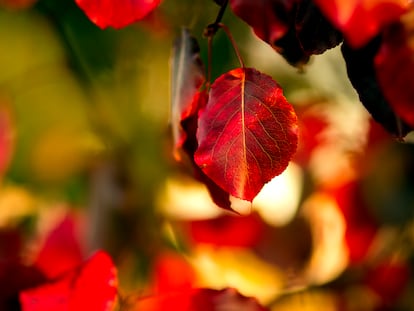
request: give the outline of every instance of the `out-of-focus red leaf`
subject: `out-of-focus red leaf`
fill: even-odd
[[[41,270],[49,279],[54,278],[67,271],[76,267],[82,263],[83,259],[82,250],[75,232],[76,226],[73,216],[67,215],[48,235],[35,261],[35,266]]]
[[[376,293],[381,300],[382,305],[387,306],[392,306],[403,293],[410,279],[410,269],[407,263],[403,262],[396,262],[384,261],[368,271],[364,278],[364,283]]]
[[[189,226],[189,230],[188,237],[195,243],[205,243],[217,246],[251,247],[257,244],[262,235],[265,224],[258,214],[253,213],[246,216],[224,215],[211,219],[190,221]]]
[[[275,0],[253,1],[245,0],[230,0],[230,5],[233,12],[253,28],[254,32],[260,39],[271,44],[282,38],[287,32],[292,19],[291,14],[293,11],[298,0],[289,0],[285,1]]]
[[[325,115],[321,113],[320,109],[314,109],[317,105],[310,104],[303,107],[299,106],[295,109],[298,116],[299,129],[300,133],[298,143],[298,148],[292,160],[303,166],[306,166],[309,160],[314,149],[324,143],[325,139],[326,140],[322,134],[328,127],[328,121]]]
[[[195,161],[205,174],[224,190],[233,196],[245,200],[252,201],[264,185],[274,177],[282,173],[287,166],[296,149],[297,143],[297,118],[292,106],[286,101],[281,88],[272,78],[251,68],[238,68],[222,75],[211,86],[208,103],[204,109],[200,111],[197,134],[199,146],[194,155]]]
[[[79,267],[70,271],[61,277],[50,282],[41,285],[37,287],[25,290],[20,293],[20,301],[23,311],[74,310],[112,310],[114,306],[117,295],[117,274],[116,269],[109,255],[102,251],[99,251]]]
[[[153,269],[154,271],[153,280],[155,293],[163,293],[180,290],[188,290],[194,286],[196,277],[195,272],[192,267],[181,255],[171,252],[163,252],[156,258]]]
[[[311,0],[269,0],[261,1],[239,0],[230,0],[230,5],[235,14],[251,26],[258,37],[269,44],[291,64],[299,67],[309,61],[311,55],[316,54],[321,54],[326,50],[335,46],[342,41],[342,35],[335,29],[331,25]]]
[[[345,1],[341,0],[315,0],[315,2],[330,21],[343,33],[345,38],[350,45],[355,48],[361,47],[377,35],[379,34],[383,27],[392,22],[397,20],[403,13],[407,11],[410,5],[411,0],[349,0]]]
[[[356,264],[360,263],[365,259],[371,245],[378,231],[378,225],[370,213],[366,203],[363,198],[359,183],[356,181],[352,181],[331,190],[331,192],[344,216],[346,223],[345,239],[349,250],[349,259],[351,264]]]
[[[234,289],[229,288],[221,290],[205,289],[193,289],[185,291],[173,292],[162,295],[149,297],[139,300],[134,310],[145,311],[162,311],[166,310],[173,311],[203,311],[220,310],[257,311],[264,311],[269,310],[262,306],[253,298],[243,296]]]
[[[374,66],[374,58],[381,44],[381,37],[376,37],[365,46],[358,49],[353,49],[345,41],[341,48],[344,59],[346,63],[348,76],[350,81],[357,92],[362,103],[375,120],[379,123],[389,132],[393,135],[400,138],[403,137],[412,130],[412,127],[405,123],[395,112],[391,107],[389,102],[385,99],[383,91],[378,82],[377,75]]]
[[[205,81],[204,69],[199,54],[200,49],[196,39],[192,37],[188,29],[183,28],[174,45],[171,68],[171,122],[174,145],[174,155],[177,160],[181,160],[180,150],[184,145],[187,138],[187,134],[181,122],[184,122],[197,114],[201,101],[200,96],[204,95],[199,89]],[[195,129],[188,129],[194,131],[194,133],[188,133],[195,135]]]
[[[90,20],[101,28],[111,27],[118,28],[124,27],[143,18],[152,11],[160,4],[161,0],[104,0],[106,1],[98,0],[75,0],[78,5],[84,12]]]
[[[406,122],[412,127],[414,127],[414,84],[412,74],[414,71],[414,61],[413,57],[414,51],[414,9],[402,18],[400,23],[397,23],[385,29],[380,48],[375,58],[375,67],[379,83],[383,91],[384,95],[398,116]]]

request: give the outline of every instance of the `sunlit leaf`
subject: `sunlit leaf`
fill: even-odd
[[[264,184],[283,171],[287,166],[296,149],[297,141],[297,124],[296,115],[291,105],[286,101],[281,88],[272,78],[251,68],[239,68],[222,75],[212,85],[206,107],[200,114],[197,135],[199,146],[195,154],[195,161],[205,174],[232,196],[245,200],[252,201]]]
[[[172,133],[173,131],[174,153],[176,159],[180,159],[179,149],[183,147],[187,136],[185,131],[182,127],[182,122],[193,116],[198,112],[199,104],[198,96],[200,96],[199,89],[205,80],[204,72],[199,53],[200,49],[195,38],[191,36],[188,29],[183,28],[175,43],[174,48],[171,67],[171,119]]]
[[[361,47],[377,35],[382,29],[386,25],[393,21],[398,20],[399,16],[405,12],[410,7],[411,0],[349,0],[345,1],[341,0],[316,0],[315,2],[326,16],[344,35],[349,44],[355,48]]]
[[[97,0],[75,0],[79,7],[83,10],[90,20],[100,27],[105,28],[109,26],[116,28],[121,28],[130,24],[143,18],[152,11],[160,4],[160,0],[109,0],[105,1]]]
[[[117,296],[117,272],[111,259],[103,250],[96,253],[80,267],[68,272],[62,277],[36,287],[20,292],[20,301],[23,311],[69,310],[112,310]]]
[[[190,259],[197,272],[199,284],[205,287],[214,288],[219,288],[232,287],[236,288],[246,295],[255,297],[261,302],[266,303],[270,301],[283,291],[287,281],[284,273],[278,266],[268,262],[258,255],[256,251],[248,248],[234,247],[223,247],[217,248],[213,246],[204,244],[199,244],[193,251]]]
[[[414,70],[414,61],[413,57],[414,51],[414,10],[413,10],[403,18],[400,23],[397,23],[387,28],[384,32],[381,45],[375,59],[375,67],[379,83],[387,100],[398,115],[402,119],[414,128],[414,85],[412,77]]]

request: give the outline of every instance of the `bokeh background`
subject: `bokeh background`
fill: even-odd
[[[207,41],[202,35],[203,29],[215,19],[219,7],[212,1],[165,0],[160,7],[143,20],[121,30],[99,28],[89,21],[73,0],[1,1],[0,7],[0,261],[21,260],[27,265],[56,265],[56,274],[99,249],[105,249],[112,257],[118,270],[121,301],[143,295],[192,286],[215,288],[234,287],[245,296],[253,296],[273,310],[414,310],[412,294],[414,183],[414,149],[410,134],[404,143],[397,142],[371,120],[348,81],[343,60],[338,47],[316,57],[301,71],[290,66],[271,48],[254,36],[249,28],[228,10],[222,20],[231,29],[246,64],[273,76],[283,88],[287,98],[294,106],[300,122],[300,140],[298,152],[286,171],[268,184],[251,205],[244,202],[233,203],[242,216],[223,211],[212,202],[205,187],[193,179],[190,171],[174,161],[169,123],[170,97],[170,61],[173,41],[182,26],[189,27],[200,42],[202,60],[207,64]],[[212,71],[213,79],[238,65],[232,46],[224,33],[220,32],[214,37]],[[54,253],[41,253],[47,243],[54,244]],[[0,270],[0,288],[6,285]],[[67,260],[55,262],[62,253]]]

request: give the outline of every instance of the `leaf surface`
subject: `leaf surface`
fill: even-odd
[[[116,28],[121,28],[126,26],[143,18],[156,8],[160,4],[160,0],[108,0],[104,1],[100,0],[75,0],[77,4],[84,12],[90,20],[101,28],[111,27]]]
[[[181,159],[179,151],[184,145],[187,138],[187,134],[182,123],[197,114],[201,94],[199,89],[205,81],[204,69],[199,54],[200,49],[196,39],[192,37],[188,29],[183,28],[174,45],[171,67],[171,122],[174,146],[174,155],[177,160]]]
[[[410,0],[324,0],[314,0],[328,19],[341,31],[348,42],[354,48],[358,48],[363,46],[376,36],[382,29],[386,25],[393,21],[398,20],[399,16],[405,12],[410,6]]]
[[[198,146],[194,156],[195,161],[205,174],[224,190],[233,196],[245,200],[252,201],[264,184],[285,170],[296,149],[297,143],[297,118],[292,106],[288,103],[284,96],[281,88],[271,77],[251,68],[238,68],[222,75],[212,84],[207,105],[200,113],[197,132]]]

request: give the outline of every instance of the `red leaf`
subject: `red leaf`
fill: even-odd
[[[35,266],[41,270],[49,279],[56,277],[65,272],[76,267],[83,262],[83,258],[81,248],[78,240],[75,234],[75,226],[74,219],[67,215],[58,226],[51,231],[47,237],[42,248],[39,253],[35,263]]]
[[[296,110],[298,117],[300,133],[297,151],[292,160],[303,166],[307,165],[313,152],[317,147],[326,143],[327,139],[323,134],[329,127],[327,116],[322,113],[322,105],[314,104],[312,103],[305,106],[299,106],[297,110]]]
[[[156,293],[165,293],[170,291],[185,290],[192,288],[196,280],[196,275],[194,269],[186,259],[182,255],[171,252],[162,252],[156,259],[154,265],[154,289]]]
[[[104,251],[100,251],[95,254],[81,266],[60,278],[56,280],[34,288],[20,292],[20,300],[23,311],[28,311],[69,310],[112,310],[117,294],[117,279],[116,270],[110,257]]]
[[[324,53],[324,51],[337,45],[342,41],[342,36],[326,19],[315,5],[312,0],[264,0],[260,1],[240,0],[230,0],[230,5],[235,14],[251,26],[258,37],[269,44],[291,64],[300,67],[308,62],[311,55]]]
[[[249,247],[256,245],[262,236],[265,225],[263,221],[258,214],[253,213],[246,216],[222,215],[216,218],[203,220],[198,220],[190,222],[190,231],[188,235],[195,243],[206,243],[218,246]]]
[[[354,48],[361,47],[374,37],[381,31],[383,27],[391,22],[396,21],[410,6],[410,0],[324,0],[315,0],[315,2],[326,16],[344,35],[349,44]]]
[[[256,35],[262,40],[271,44],[280,39],[287,33],[292,17],[290,16],[296,4],[297,0],[280,1],[276,0],[253,1],[239,0],[230,0],[230,5],[233,12],[253,28]]]
[[[179,151],[184,145],[188,137],[182,123],[197,114],[199,108],[201,97],[205,94],[199,92],[199,89],[205,81],[204,69],[199,54],[199,47],[195,38],[191,36],[188,30],[183,28],[179,37],[175,42],[172,60],[171,73],[171,79],[172,83],[171,92],[172,96],[171,101],[171,121],[174,145],[174,155],[177,160],[182,160]]]
[[[139,300],[135,310],[140,311],[162,311],[166,310],[173,311],[200,311],[223,310],[263,311],[268,310],[262,306],[253,298],[243,296],[234,289],[228,288],[223,290],[203,289],[193,289],[184,291],[174,292],[162,295],[149,297]]]
[[[375,58],[375,68],[379,82],[384,94],[390,105],[398,115],[402,119],[414,128],[414,85],[412,77],[414,70],[414,61],[413,57],[414,51],[414,9],[410,13],[403,17],[401,23],[395,24],[384,31],[383,40],[378,53]]]
[[[292,106],[287,102],[279,85],[270,77],[251,68],[240,68],[231,71],[219,77],[212,85],[206,107],[200,112],[197,135],[199,146],[194,156],[195,161],[205,174],[228,193],[238,198],[251,201],[268,181],[284,171],[296,149],[297,143],[297,118]]]
[[[98,0],[75,0],[78,5],[88,17],[89,19],[101,28],[105,28],[109,26],[116,28],[121,28],[142,19],[159,5],[161,0],[104,0],[106,1]]]

